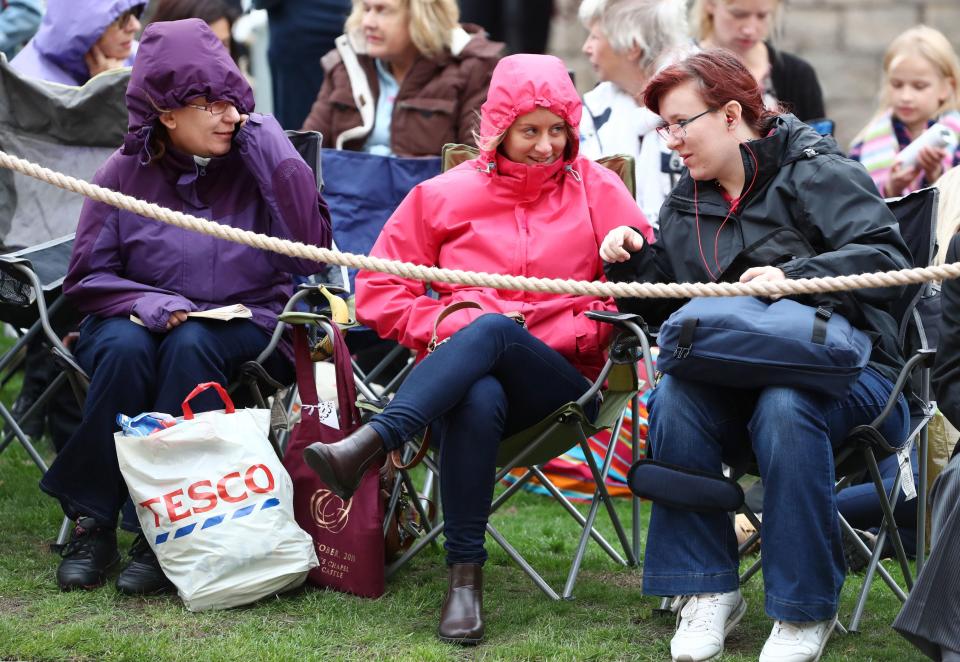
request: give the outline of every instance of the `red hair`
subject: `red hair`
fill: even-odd
[[[765,107],[761,91],[757,82],[735,54],[725,49],[710,49],[693,55],[660,71],[649,81],[642,94],[643,105],[656,114],[660,115],[660,103],[663,96],[676,87],[690,81],[697,81],[700,95],[709,108],[718,109],[730,101],[737,101],[742,109],[742,118],[747,125],[761,135],[766,134],[770,121],[779,114]]]

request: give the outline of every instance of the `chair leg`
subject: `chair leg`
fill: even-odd
[[[420,552],[424,547],[432,542],[439,536],[443,529],[443,522],[439,521],[431,530],[421,537],[399,558],[386,568],[386,577],[390,578],[401,568]]]
[[[580,445],[592,474],[596,485],[594,496],[570,571],[564,587],[563,598],[568,599],[572,597],[573,590],[593,527],[601,502],[605,506],[627,558],[627,564],[632,567],[637,565],[636,557],[631,547],[608,492],[606,488],[605,477],[613,458],[613,448],[609,449],[604,464],[603,472],[598,468],[586,437],[581,435]],[[614,428],[614,434],[619,432],[619,424]],[[611,439],[615,440],[618,435],[612,435]]]
[[[536,477],[559,503],[561,503],[567,511],[577,522],[582,528],[586,528],[586,519],[569,500],[542,471],[540,468],[535,466],[530,469]],[[609,543],[595,528],[590,528],[591,536],[612,559],[617,563],[621,565],[627,565],[626,561],[619,554]]]
[[[59,373],[21,417],[17,424],[22,425],[25,421],[29,420],[39,413],[58,392],[66,382],[68,377],[63,373]],[[12,430],[8,430],[0,444],[0,453],[2,453],[13,440],[15,436]]]
[[[877,491],[884,514],[884,520],[877,538],[876,547],[873,551],[865,573],[864,582],[848,628],[849,632],[857,632],[866,604],[870,587],[875,573],[879,573],[901,601],[905,601],[906,594],[880,564],[880,558],[887,533],[892,530],[892,539],[909,590],[913,586],[909,567],[896,526],[891,504],[883,487],[882,482],[874,455],[869,448],[863,448],[864,459]],[[902,473],[898,471],[889,499],[896,503],[902,480]],[[841,516],[841,524],[848,534],[858,538],[850,526]]]
[[[512,559],[548,597],[554,600],[560,600],[560,596],[550,587],[542,577],[517,551],[499,532],[499,531],[488,522],[487,527],[487,531]],[[570,597],[565,595],[565,598]]]
[[[639,428],[639,393],[634,395],[631,401],[631,428],[632,464],[636,464],[640,458],[640,454],[639,441],[640,437]],[[635,554],[639,556],[641,547],[642,528],[641,517],[641,502],[640,498],[636,496],[632,496],[631,500],[632,532],[632,548]]]
[[[612,499],[607,489],[605,480],[611,466],[614,455],[612,448],[608,449],[602,472],[597,466],[586,437],[581,434],[581,446],[597,486],[596,490],[607,511],[627,558],[627,564],[631,566],[637,566],[637,557],[635,551],[631,546],[616,510]],[[614,427],[615,436],[611,436],[614,440],[619,436],[620,424]]]
[[[877,545],[881,550],[885,533],[890,536],[896,555],[901,567],[908,590],[912,589],[913,585],[912,574],[896,523],[893,510],[898,500],[903,477],[899,469],[897,479],[893,489],[887,498],[880,499],[881,507],[884,513],[884,519],[878,536]],[[864,452],[866,462],[874,484],[879,494],[886,494],[875,456],[868,447]]]
[[[918,460],[919,468],[918,483],[916,554],[916,572],[918,577],[925,563],[926,549],[927,488],[928,432],[929,417],[927,418],[918,436]],[[928,373],[929,369],[924,369],[924,375],[922,382],[924,389],[928,391],[930,382]],[[932,419],[933,413],[931,406],[929,415]],[[927,401],[929,396],[923,399]]]
[[[905,601],[907,596],[903,590],[896,582],[883,565],[877,564],[875,568],[876,572],[884,581],[901,601]],[[872,556],[872,552],[860,538],[856,534],[851,525],[841,516],[840,522],[843,533],[852,539],[860,551],[870,558]]]
[[[67,542],[69,538],[71,526],[73,523],[69,518],[65,516],[62,522],[56,539],[54,543],[50,545],[50,551],[57,553],[59,553]]]
[[[5,406],[0,403],[0,416],[21,445],[41,472],[46,473],[48,467],[27,436]]]

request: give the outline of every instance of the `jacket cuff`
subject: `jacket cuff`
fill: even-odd
[[[190,301],[177,295],[159,294],[148,294],[136,300],[132,307],[132,313],[138,317],[150,331],[161,333],[166,331],[166,325],[172,313],[181,310],[192,312],[198,308]]]

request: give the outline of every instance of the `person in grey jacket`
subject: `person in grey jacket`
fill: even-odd
[[[659,72],[644,90],[644,105],[662,117],[660,131],[669,148],[678,150],[687,170],[662,206],[657,241],[648,245],[632,227],[611,230],[600,249],[609,279],[617,281],[676,282],[756,282],[881,271],[909,267],[910,257],[895,220],[862,167],[842,156],[833,139],[824,138],[793,116],[766,111],[756,80],[732,52],[715,50],[694,55]],[[776,622],[760,656],[760,662],[818,660],[834,625],[845,568],[835,495],[833,450],[854,426],[871,422],[882,410],[893,389],[892,379],[902,362],[895,348],[896,327],[887,307],[902,291],[894,286],[836,295],[816,303],[831,305],[855,325],[881,337],[871,361],[843,400],[783,385],[748,390],[663,375],[649,400],[649,438],[655,459],[679,467],[721,475],[721,466],[752,450],[765,486],[762,550],[766,613]],[[747,609],[738,589],[739,562],[735,532],[728,514],[684,511],[653,504],[643,575],[643,593],[664,596],[688,596],[670,647],[674,660],[707,660],[721,653],[726,636]],[[910,416],[902,396],[881,430],[890,440],[905,440]],[[640,313],[655,324],[668,308],[662,301],[620,300],[620,309]]]
[[[0,52],[4,53],[8,59],[12,58],[23,44],[27,42],[36,32],[40,25],[43,13],[43,8],[40,0],[3,0],[0,4]]]

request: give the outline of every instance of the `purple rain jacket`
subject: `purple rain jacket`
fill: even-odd
[[[144,0],[47,0],[43,21],[37,33],[9,64],[22,75],[62,84],[76,86],[83,85],[91,76],[83,58],[113,21],[132,8],[147,4]],[[126,63],[132,65],[137,46],[134,41],[134,49]]]
[[[144,32],[127,91],[129,126],[123,147],[112,154],[94,176],[94,183],[179,211],[259,233],[329,247],[331,239],[329,212],[318,192],[315,177],[272,116],[255,114],[252,90],[215,34],[199,19],[151,24]],[[292,292],[291,273],[307,275],[320,270],[317,262],[288,257],[185,230],[87,199],[82,209],[64,289],[68,298],[82,313],[104,317],[137,315],[151,331],[162,332],[172,311],[198,311],[241,302],[252,310],[254,323],[271,333],[277,316]],[[191,156],[169,148],[162,158],[149,165],[149,137],[158,116],[157,108],[178,108],[190,99],[203,96],[210,100],[228,100],[250,118],[236,134],[231,152],[200,167]]]

